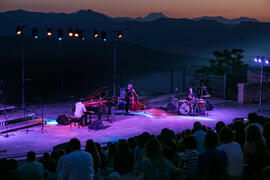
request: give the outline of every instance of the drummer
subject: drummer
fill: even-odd
[[[190,86],[187,96],[187,100],[191,101],[189,100],[195,100],[195,93],[194,95],[193,90]]]

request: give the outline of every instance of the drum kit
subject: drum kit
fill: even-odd
[[[205,99],[201,99],[185,100],[186,99],[179,100],[175,98],[172,98],[170,104],[173,105],[176,110],[182,115],[193,115],[191,116],[200,115],[207,115],[207,101]]]

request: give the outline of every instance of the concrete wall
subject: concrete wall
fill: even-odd
[[[238,83],[238,103],[244,104],[249,103],[254,103],[259,101],[259,83],[247,82],[249,83]],[[270,83],[263,83],[263,90],[262,97],[262,101],[270,101]]]
[[[250,82],[258,83],[260,80],[260,70],[248,70],[247,73],[247,81]],[[263,82],[270,82],[270,73],[264,72],[263,75]]]

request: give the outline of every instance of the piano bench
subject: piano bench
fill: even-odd
[[[77,122],[78,129],[80,127],[80,123],[82,123],[82,119],[80,118],[76,118],[75,116],[71,116],[70,119],[70,129],[72,127],[72,123],[74,123],[74,127],[75,126]]]

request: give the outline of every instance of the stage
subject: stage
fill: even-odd
[[[115,141],[119,139],[124,139],[138,135],[146,131],[152,134],[159,134],[163,128],[173,129],[176,134],[184,130],[192,127],[195,121],[199,121],[204,125],[214,128],[217,121],[222,121],[228,124],[232,122],[234,118],[247,118],[248,113],[256,111],[258,106],[255,104],[240,105],[233,101],[218,99],[212,99],[215,109],[206,116],[183,116],[167,112],[159,108],[169,102],[166,97],[159,97],[151,100],[150,104],[153,108],[149,110],[136,112],[132,115],[120,115],[123,110],[113,110],[112,123],[106,121],[102,121],[106,127],[105,129],[97,130],[90,130],[86,127],[80,128],[73,126],[73,127],[55,124],[57,116],[61,114],[71,115],[71,109],[74,103],[44,104],[44,113],[47,124],[44,128],[44,132],[41,131],[41,126],[31,127],[28,132],[24,129],[19,131],[11,132],[11,136],[7,138],[3,137],[0,137],[0,157],[15,157],[25,155],[28,151],[32,150],[40,154],[51,151],[54,146],[68,141],[72,138],[75,137],[81,140],[83,147],[88,139],[92,139],[97,142],[104,144]],[[270,117],[269,116],[270,103],[263,105],[265,110],[262,115]]]

